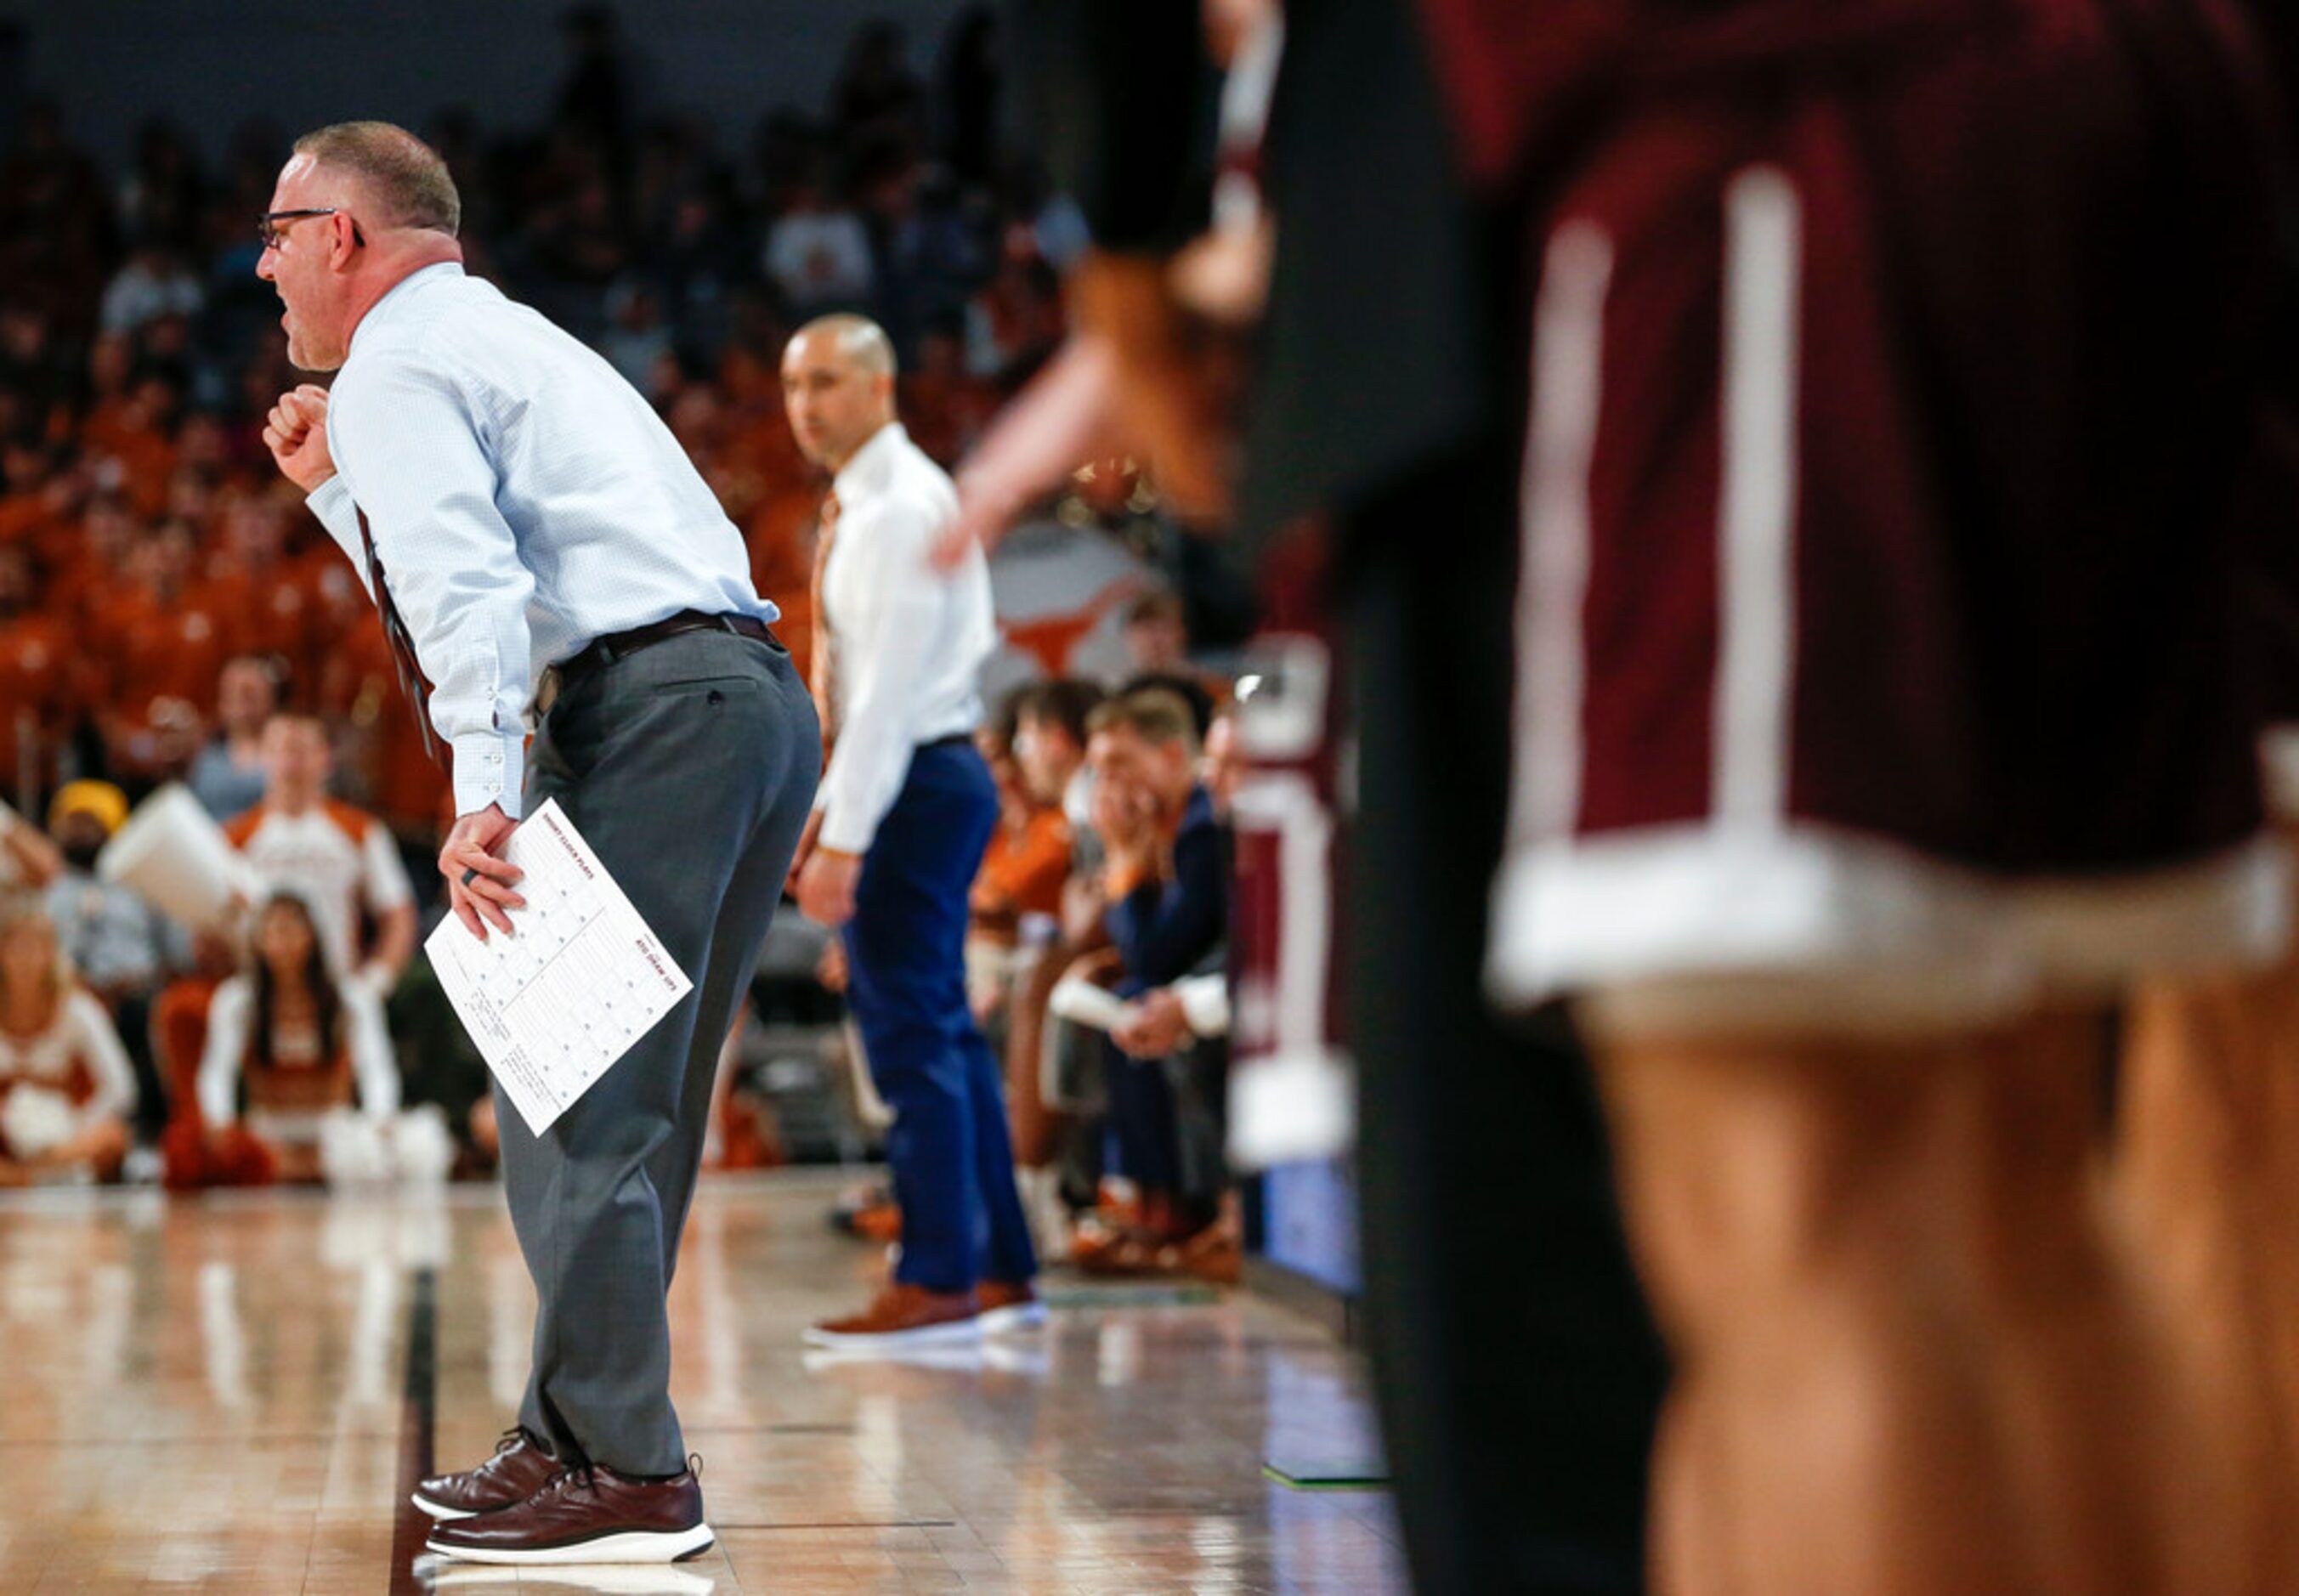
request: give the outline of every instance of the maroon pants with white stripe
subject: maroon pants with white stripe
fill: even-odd
[[[2000,18],[1848,66],[1681,77],[1645,101],[1628,95],[1539,222],[1511,848],[1499,884],[1492,977],[1511,997],[1659,982],[1899,971],[1961,1010],[2015,1007],[2042,985],[2260,957],[2280,938],[2284,898],[2278,857],[2258,841],[2257,721],[2237,606],[2242,491],[2255,458],[2257,328],[2270,276],[2263,142],[2240,40],[2187,0],[2007,0]]]

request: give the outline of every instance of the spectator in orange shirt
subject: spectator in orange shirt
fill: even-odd
[[[128,566],[129,588],[110,603],[99,603],[97,628],[111,656],[110,679],[98,716],[112,774],[129,783],[155,782],[181,773],[198,749],[204,732],[201,706],[209,700],[228,650],[220,618],[190,587],[195,543],[188,525],[174,520],[147,534],[134,546]]]
[[[318,706],[347,731],[343,767],[350,773],[348,785],[383,819],[395,835],[424,844],[416,851],[427,857],[436,851],[443,806],[452,825],[452,784],[446,771],[426,752],[420,728],[399,684],[390,649],[374,608],[360,593],[359,612],[343,621],[323,663]],[[330,546],[328,553],[336,568],[349,569]]]
[[[0,495],[0,544],[45,547],[54,542],[58,523],[68,521],[73,486],[71,477],[60,470],[55,448],[37,436],[20,436],[11,438],[0,451],[0,482],[4,482],[4,495]]]
[[[55,776],[56,752],[85,699],[85,674],[69,628],[54,612],[38,608],[30,558],[21,545],[0,545],[0,788],[46,787]]]
[[[970,895],[967,959],[969,995],[977,1020],[989,1028],[1001,1018],[1022,964],[1055,932],[1071,860],[1072,833],[1058,804],[1038,802],[1025,785],[1011,748],[1019,694],[1009,697],[996,722],[976,736],[997,788],[1000,813]],[[1003,1050],[1003,1024],[989,1038],[993,1048]]]
[[[971,905],[975,928],[1011,946],[1022,922],[1031,916],[1054,917],[1058,914],[1062,886],[1070,870],[1072,830],[1058,802],[1041,802],[1026,786],[1012,750],[1015,709],[1010,700],[999,727],[984,730],[979,739],[998,789],[1000,812],[972,894]]]
[[[95,493],[85,508],[78,526],[60,534],[54,546],[44,552],[49,574],[45,609],[88,636],[104,636],[104,608],[121,594],[121,575],[145,527],[124,495],[110,490]]]
[[[210,562],[201,598],[222,623],[231,645],[239,653],[268,654],[285,661],[291,679],[305,679],[314,669],[322,647],[319,596],[312,591],[309,570],[286,558],[290,523],[287,509],[273,495],[235,489],[222,495],[219,510],[220,548]]]
[[[160,373],[148,372],[136,378],[121,402],[105,417],[92,416],[83,430],[83,442],[91,455],[116,462],[118,484],[145,516],[157,516],[165,511],[177,456],[173,435],[181,398],[172,380]]]
[[[967,370],[962,318],[956,328],[945,323],[929,327],[921,336],[917,366],[901,377],[901,408],[916,442],[934,460],[948,466],[967,453],[997,412],[1001,400],[993,386]]]

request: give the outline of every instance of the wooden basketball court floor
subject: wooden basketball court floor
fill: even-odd
[[[822,1221],[834,1185],[818,1175],[706,1179],[674,1287],[675,1392],[719,1540],[705,1557],[665,1569],[486,1570],[419,1554],[425,1521],[405,1501],[413,1477],[484,1458],[511,1416],[524,1381],[532,1298],[495,1189],[401,1200],[271,1192],[171,1200],[152,1192],[18,1193],[0,1201],[0,1596],[145,1591],[322,1596],[488,1589],[661,1593],[964,1591],[1077,1592],[1390,1592],[1406,1588],[1389,1501],[1379,1491],[1298,1492],[1264,1475],[1268,1459],[1362,1460],[1372,1450],[1364,1383],[1355,1358],[1319,1327],[1251,1295],[1095,1291],[1075,1278],[1048,1282],[1057,1309],[1046,1329],[907,1361],[810,1360],[799,1338],[805,1323],[862,1298],[876,1260]]]

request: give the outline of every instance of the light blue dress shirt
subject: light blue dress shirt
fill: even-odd
[[[519,817],[526,712],[544,669],[579,653],[591,640],[694,611],[776,619],[779,612],[755,592],[743,541],[660,418],[600,355],[539,314],[448,262],[418,270],[393,288],[361,320],[331,392],[327,440],[338,473],[311,495],[311,506],[368,583],[357,511],[364,509],[379,561],[432,688],[431,720],[451,751],[457,811],[467,815],[494,803]]]

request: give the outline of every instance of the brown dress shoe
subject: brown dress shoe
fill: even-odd
[[[714,1537],[703,1518],[701,1493],[692,1468],[667,1481],[641,1481],[622,1475],[601,1465],[561,1468],[524,1502],[495,1512],[436,1525],[427,1545],[435,1553],[482,1563],[510,1565],[668,1563],[696,1555],[710,1548]]]
[[[1032,1281],[1015,1282],[984,1281],[977,1291],[981,1306],[979,1322],[982,1333],[990,1334],[1035,1327],[1044,1323],[1047,1310]]]
[[[884,1288],[867,1309],[859,1314],[816,1324],[806,1332],[806,1341],[818,1346],[855,1349],[890,1348],[973,1339],[981,1334],[981,1302],[975,1291],[942,1294],[915,1285],[893,1282]]]
[[[470,1470],[423,1479],[411,1496],[415,1506],[436,1519],[452,1520],[499,1511],[525,1501],[559,1470],[558,1461],[520,1427],[505,1433],[494,1457]]]
[[[1242,1243],[1233,1229],[1218,1221],[1189,1237],[1166,1241],[1142,1233],[1126,1236],[1080,1261],[1080,1267],[1090,1274],[1144,1278],[1188,1277],[1226,1286],[1239,1284],[1242,1272]]]

